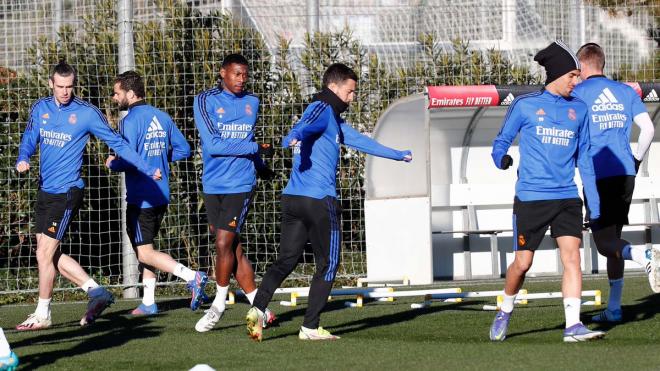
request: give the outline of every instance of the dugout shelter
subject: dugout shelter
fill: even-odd
[[[413,150],[413,161],[408,164],[367,156],[365,182],[365,223],[368,281],[391,281],[408,280],[412,284],[429,284],[435,279],[463,279],[503,277],[506,268],[513,258],[512,209],[519,158],[517,139],[508,152],[514,159],[514,166],[506,171],[496,169],[490,156],[492,143],[500,129],[508,107],[516,96],[541,89],[540,85],[516,86],[429,86],[424,94],[412,95],[395,101],[380,117],[373,134],[374,139],[391,147]],[[652,145],[638,175],[629,218],[632,225],[625,228],[623,237],[636,245],[660,244],[658,205],[660,198],[660,131],[657,124],[660,119],[660,83],[633,83],[627,83],[634,88],[643,100],[656,128]],[[529,276],[561,274],[561,265],[557,249],[548,232],[536,255]],[[597,273],[606,271],[606,259],[598,254],[586,230],[583,241],[582,266],[585,273]],[[634,124],[631,139],[635,143],[640,132]],[[639,269],[634,263],[625,269]],[[578,174],[578,188],[582,189]]]

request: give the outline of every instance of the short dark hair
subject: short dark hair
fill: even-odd
[[[248,66],[248,62],[246,58],[242,55],[237,53],[233,53],[228,55],[223,59],[222,66],[220,67],[225,68],[231,64],[237,64],[241,65]]]
[[[127,71],[117,75],[114,81],[116,85],[118,83],[121,89],[127,92],[132,90],[138,98],[145,98],[145,89],[143,80],[141,76],[137,72],[133,71]]]
[[[603,50],[598,44],[594,43],[587,43],[578,49],[577,56],[581,64],[587,64],[593,67],[602,70],[605,66],[605,55]]]
[[[327,68],[323,75],[322,83],[324,87],[328,87],[330,83],[340,84],[349,79],[353,80],[357,82],[358,78],[355,72],[349,67],[342,63],[334,63]]]
[[[60,62],[52,67],[50,73],[50,80],[53,80],[54,75],[57,74],[63,77],[67,77],[73,75],[74,77],[74,85],[77,80],[77,73],[75,69],[64,60],[60,60]]]

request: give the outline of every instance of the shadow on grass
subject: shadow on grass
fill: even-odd
[[[58,349],[51,351],[34,354],[22,355],[20,359],[22,369],[36,369],[40,367],[50,365],[61,359],[65,359],[69,357],[79,357],[86,353],[99,351],[122,346],[132,340],[159,336],[163,332],[163,327],[152,324],[154,317],[127,317],[120,311],[104,315],[93,325],[81,328],[77,322],[71,322],[47,329],[48,333],[36,332],[34,336],[12,344],[13,350],[34,345],[40,345],[70,343],[78,343],[67,349]],[[54,330],[61,329],[61,331],[51,332]]]
[[[636,304],[628,305],[622,305],[622,321],[617,323],[597,323],[592,321],[591,317],[596,314],[600,313],[603,309],[596,310],[589,313],[588,320],[584,323],[593,323],[597,325],[596,329],[606,331],[615,327],[621,325],[631,322],[635,322],[653,319],[660,311],[660,295],[656,294],[652,294],[638,300]]]
[[[412,309],[386,315],[371,317],[327,327],[335,335],[341,335],[359,331],[366,329],[373,329],[378,327],[391,325],[404,322],[411,321],[421,316],[431,315],[441,311],[462,309],[469,309],[465,307],[472,305],[471,303],[454,303],[452,304],[439,305],[421,309]],[[322,315],[331,311],[347,308],[342,300],[328,302],[322,314]],[[304,315],[305,307],[299,309],[283,313],[281,322],[283,322],[297,316]],[[267,340],[272,340],[297,335],[298,331],[278,335],[273,337],[266,336]]]

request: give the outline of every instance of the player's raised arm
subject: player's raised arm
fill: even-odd
[[[38,119],[38,113],[36,108],[39,102],[37,102],[32,106],[27,125],[22,137],[17,160],[15,165],[18,172],[21,173],[30,169],[29,161],[31,156],[35,153],[39,137],[38,125],[33,125]]]
[[[195,97],[193,106],[195,122],[201,137],[201,143],[204,149],[212,156],[244,156],[251,155],[258,152],[258,145],[256,142],[234,141],[223,138],[216,128],[207,109],[207,103],[208,93],[202,93]]]
[[[114,155],[110,155],[106,160],[106,166],[113,171],[119,172],[123,172],[131,169],[135,169],[135,167],[121,158]],[[125,119],[121,119],[119,123],[119,129],[120,133],[124,139],[133,150],[137,150],[137,134],[135,130],[131,130],[128,133],[125,127]]]
[[[293,146],[311,136],[324,132],[328,124],[328,121],[325,115],[332,115],[332,108],[327,103],[320,101],[315,101],[307,107],[300,121],[289,132],[283,139],[282,144],[283,147]]]
[[[410,162],[412,159],[412,154],[410,150],[401,151],[382,145],[373,139],[365,135],[361,134],[348,124],[342,122],[341,129],[343,133],[343,144],[360,151],[371,155],[391,159],[393,160]]]
[[[129,145],[122,137],[122,136],[110,127],[104,115],[97,109],[94,109],[99,118],[97,120],[90,120],[89,129],[97,137],[102,140],[120,156],[124,160],[136,167],[141,172],[156,179],[160,179],[160,173],[159,169],[149,166]]]
[[[507,153],[513,141],[519,132],[524,119],[520,112],[520,106],[516,104],[519,101],[516,99],[509,108],[506,115],[501,129],[494,141],[491,155],[496,166],[500,169],[505,170],[513,164],[513,160]]]
[[[185,137],[173,122],[170,127],[171,127],[170,135],[171,143],[171,152],[169,156],[169,161],[173,162],[181,160],[189,157],[191,153],[191,148]]]

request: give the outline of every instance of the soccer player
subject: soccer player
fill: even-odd
[[[513,209],[514,260],[507,270],[502,304],[490,330],[490,339],[494,341],[504,341],[516,297],[532,264],[534,253],[540,244],[547,229],[551,227],[551,236],[556,239],[563,268],[562,288],[566,327],[562,336],[565,342],[583,341],[603,337],[606,333],[599,331],[592,331],[585,327],[580,320],[582,277],[580,265],[580,247],[582,232],[582,204],[574,179],[576,163],[579,170],[587,196],[595,201],[588,204],[593,219],[600,215],[593,168],[589,154],[589,131],[586,105],[580,100],[569,95],[578,82],[580,67],[577,57],[560,41],[556,41],[536,54],[534,60],[545,68],[547,77],[544,89],[516,98],[506,114],[503,125],[493,144],[492,157],[497,167],[505,171],[514,162],[507,152],[515,137],[520,134],[520,162]]]
[[[112,170],[125,172],[127,211],[127,232],[137,255],[142,273],[144,292],[142,303],[132,311],[132,315],[152,315],[158,312],[155,301],[156,269],[173,274],[186,281],[192,290],[191,309],[196,310],[201,303],[208,276],[202,272],[196,272],[175,261],[170,255],[154,250],[153,241],[158,233],[169,202],[169,163],[190,157],[190,146],[169,115],[146,103],[144,99],[145,91],[142,77],[134,71],[126,71],[115,78],[113,89],[113,99],[118,105],[120,110],[128,110],[127,114],[121,121],[119,125],[121,133],[131,148],[137,152],[145,162],[155,167],[163,169],[161,181],[155,181],[139,172],[134,166],[115,156],[109,156],[106,161],[106,166]]]
[[[263,163],[261,156],[271,157],[275,150],[268,144],[257,144],[254,137],[254,132],[260,99],[244,90],[249,77],[248,62],[241,54],[229,54],[223,60],[220,72],[222,85],[203,92],[194,98],[194,118],[201,140],[203,167],[202,183],[204,200],[211,232],[215,235],[216,263],[215,270],[217,294],[211,306],[197,323],[195,329],[199,332],[206,332],[211,330],[223,315],[232,272],[250,302],[253,302],[256,291],[253,268],[242,248],[240,233],[252,200],[257,175],[267,178],[273,174]],[[270,313],[271,322],[274,316]]]
[[[601,46],[590,42],[579,49],[577,55],[581,65],[581,77],[583,81],[573,90],[573,95],[587,103],[590,122],[590,153],[593,160],[601,212],[599,219],[587,217],[598,251],[607,258],[607,267],[610,289],[607,309],[592,318],[596,322],[620,322],[622,317],[621,304],[624,269],[624,260],[632,260],[646,268],[651,289],[656,293],[660,292],[660,252],[654,248],[634,247],[627,241],[621,238],[622,226],[628,224],[628,215],[635,183],[635,177],[640,164],[649,148],[654,136],[654,127],[651,119],[637,93],[628,85],[611,80],[603,75],[605,56]],[[630,137],[633,121],[640,129],[637,148],[633,151],[630,146]],[[587,197],[586,202],[590,204],[591,200]]]
[[[20,144],[16,168],[20,174],[30,169],[29,159],[39,147],[40,153],[40,186],[35,207],[35,223],[39,280],[39,299],[36,310],[22,323],[17,326],[17,330],[38,330],[51,326],[50,305],[56,271],[85,291],[89,297],[88,309],[80,322],[82,326],[93,322],[114,300],[112,294],[87,275],[80,265],[70,257],[62,253],[58,248],[72,219],[82,204],[84,183],[80,176],[84,150],[90,133],[102,140],[145,175],[157,180],[161,178],[160,169],[145,163],[109,125],[104,115],[93,105],[74,96],[73,91],[76,81],[76,70],[64,61],[52,67],[48,84],[54,95],[37,100],[32,106],[28,123]]]
[[[263,326],[267,319],[265,310],[275,291],[284,279],[292,272],[304,250],[307,241],[311,241],[316,267],[309,293],[309,300],[303,324],[299,332],[299,340],[331,340],[340,338],[319,326],[321,313],[327,301],[339,266],[341,245],[341,231],[340,226],[341,208],[337,199],[336,184],[336,173],[339,159],[340,143],[372,155],[407,162],[412,160],[411,152],[391,149],[359,133],[340,117],[353,99],[358,78],[353,70],[339,62],[328,67],[323,76],[323,89],[306,109],[301,119],[283,140],[282,145],[293,147],[294,158],[292,172],[281,199],[282,214],[280,248],[278,258],[268,269],[261,283],[252,307],[246,317],[248,332],[251,338],[261,341]]]

